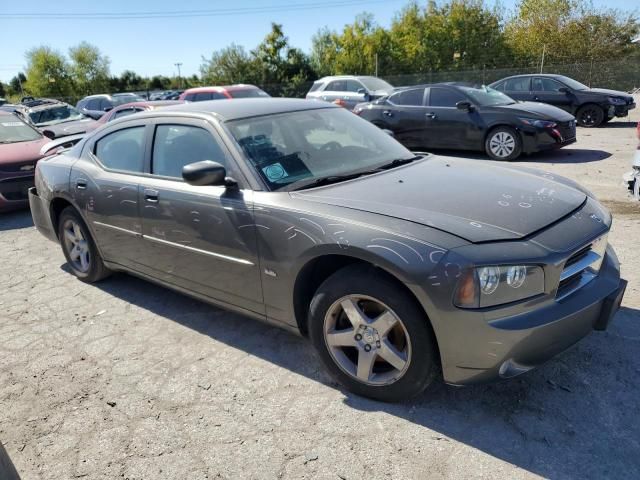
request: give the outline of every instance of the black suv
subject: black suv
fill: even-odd
[[[523,101],[533,101],[551,104],[567,111],[574,115],[579,125],[585,127],[596,127],[614,118],[627,116],[629,110],[635,108],[634,98],[625,92],[596,88],[590,88],[577,81],[565,76],[548,74],[533,74],[512,76],[493,83],[489,86],[506,94],[516,100]]]

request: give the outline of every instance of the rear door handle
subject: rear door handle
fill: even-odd
[[[425,117],[432,119],[436,119],[437,117],[435,113],[430,112],[425,114]]]
[[[87,187],[87,180],[83,179],[77,179],[76,182],[76,189],[83,190],[85,190]]]
[[[393,116],[393,113],[392,112],[388,110],[384,110],[382,113],[386,116],[391,117]]]
[[[151,189],[144,189],[144,195],[145,201],[152,203],[156,203],[158,202],[159,192],[155,190]]]

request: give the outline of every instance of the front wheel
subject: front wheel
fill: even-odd
[[[59,238],[64,255],[73,274],[79,279],[88,283],[92,283],[101,280],[111,273],[109,269],[105,266],[88,229],[78,212],[72,207],[67,207],[62,212],[59,219]]]
[[[597,105],[589,104],[583,106],[578,110],[576,114],[576,118],[578,125],[588,128],[592,128],[600,126],[603,122],[605,118],[605,113],[603,109]]]
[[[514,160],[519,157],[522,151],[521,139],[519,135],[514,129],[507,127],[498,127],[489,133],[485,141],[485,151],[492,159],[496,160],[509,161]]]
[[[438,371],[435,341],[426,315],[410,296],[392,279],[371,267],[357,265],[340,270],[331,276],[320,286],[311,303],[309,332],[313,343],[322,361],[333,376],[349,390],[359,395],[390,402],[408,399],[420,393],[432,383]]]

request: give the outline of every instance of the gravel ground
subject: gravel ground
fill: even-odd
[[[28,211],[0,216],[0,437],[9,458],[0,450],[0,469],[11,461],[23,479],[201,479],[208,478],[251,479],[298,478],[331,479],[392,478],[396,479],[479,478],[640,478],[640,263],[636,252],[640,230],[640,206],[631,202],[621,182],[635,145],[631,120],[625,119],[596,130],[579,129],[579,143],[561,151],[530,157],[521,162],[574,178],[596,193],[614,211],[615,221],[610,240],[618,252],[629,287],[622,308],[607,332],[595,332],[569,351],[540,368],[514,380],[487,386],[456,388],[440,384],[411,403],[388,405],[359,398],[341,390],[324,372],[306,340],[246,318],[220,310],[122,273],[92,287],[75,280],[66,270],[61,250],[34,231]]]

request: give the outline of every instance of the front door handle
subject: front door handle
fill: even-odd
[[[76,189],[81,190],[85,190],[87,187],[87,180],[83,179],[77,179],[76,182]]]
[[[158,202],[159,192],[155,190],[151,189],[145,189],[144,191],[144,195],[145,201],[149,202],[150,203],[156,203]]]
[[[384,110],[382,113],[386,116],[391,117],[393,116],[393,113],[392,112],[388,110]]]
[[[436,119],[437,117],[435,113],[430,112],[425,114],[425,117],[432,119]]]
[[[539,97],[538,96],[534,96],[533,99],[535,101],[539,101]]]

